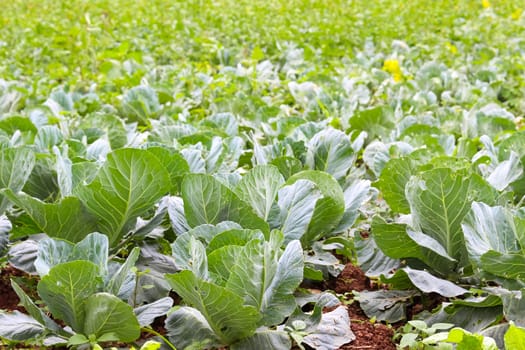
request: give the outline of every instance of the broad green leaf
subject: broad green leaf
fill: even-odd
[[[521,220],[513,215],[510,211],[500,206],[491,207],[483,203],[473,201],[471,209],[464,219],[462,226],[469,255],[469,258],[480,268],[482,257],[487,252],[492,251],[503,254],[516,253],[521,251],[517,243],[518,231],[522,231],[525,228]]]
[[[376,177],[380,176],[383,170],[390,158],[389,145],[377,140],[370,143],[365,149],[363,153],[363,160],[369,169],[373,172]]]
[[[88,297],[98,292],[101,287],[102,282],[99,276],[99,270],[97,266],[91,262],[78,260],[57,265],[52,268],[47,275],[42,278],[37,287],[39,295],[48,307],[54,317],[62,320],[76,332],[82,332],[86,315],[85,303]]]
[[[408,214],[410,211],[410,207],[405,195],[405,187],[410,178],[414,173],[416,167],[413,160],[409,157],[405,157],[399,158],[390,159],[382,171],[378,180],[374,185],[376,187],[380,190],[383,197],[391,209],[395,212],[403,214]]]
[[[109,237],[110,245],[116,244],[125,233],[133,226],[137,217],[146,213],[164,195],[169,191],[171,184],[168,173],[158,159],[147,151],[136,149],[120,149],[109,154],[107,160],[99,171],[94,181],[87,186],[78,188],[77,195],[92,214],[98,218],[100,231]]]
[[[35,262],[35,266],[37,271],[41,277],[47,274],[51,268],[62,263],[77,260],[82,260],[89,261],[96,265],[99,269],[99,274],[103,276],[107,275],[108,269],[108,260],[109,248],[107,236],[95,232],[88,235],[81,241],[75,244],[59,239],[45,238],[39,241],[39,245],[37,258]]]
[[[27,312],[32,317],[42,325],[46,328],[56,333],[56,334],[67,333],[54,321],[41,309],[37,306],[18,284],[13,280],[11,280],[11,285],[20,300],[20,304],[24,307]]]
[[[82,333],[89,336],[94,334],[97,339],[107,334],[113,334],[117,336],[117,340],[124,342],[132,342],[139,338],[140,334],[140,326],[134,313],[132,307],[115,296],[108,293],[97,293],[88,297],[85,302],[85,318]]]
[[[38,250],[34,264],[37,273],[42,277],[48,274],[49,271],[52,267],[65,262],[71,261],[71,258],[74,245],[68,241],[49,238],[44,238],[38,242]]]
[[[143,85],[133,87],[133,88],[126,92],[122,100],[122,116],[130,121],[137,121],[144,125],[149,125],[148,118],[154,118],[160,110],[161,106],[159,103],[158,96],[155,90],[149,86]]]
[[[493,274],[497,276],[525,281],[525,255],[522,253],[501,253],[491,250],[481,256],[481,265],[485,271]]]
[[[226,287],[244,297],[245,305],[251,305],[258,309],[263,316],[259,324],[269,326],[279,324],[292,313],[296,306],[293,293],[302,281],[304,265],[302,249],[299,241],[295,240],[288,243],[284,252],[280,256],[280,248],[284,239],[281,233],[273,230],[270,242],[264,242],[253,240],[247,244],[237,258],[237,262],[232,269]]]
[[[0,337],[14,341],[28,341],[37,338],[44,334],[45,330],[44,326],[32,317],[15,310],[12,313],[0,312]]]
[[[446,297],[453,297],[462,295],[468,292],[467,290],[449,281],[437,277],[423,270],[418,270],[406,267],[397,271],[393,278],[393,279],[407,277],[414,286],[423,292],[428,293],[434,292]]]
[[[139,257],[140,253],[140,248],[135,246],[129,254],[125,261],[118,269],[115,273],[107,276],[108,280],[105,281],[106,283],[105,291],[109,293],[120,297],[120,293],[122,288],[133,269]]]
[[[182,181],[184,175],[190,172],[188,164],[182,155],[176,152],[172,152],[166,148],[160,147],[150,147],[146,150],[154,155],[155,155],[164,166],[168,172],[171,180],[172,188],[172,193],[176,193],[179,191]]]
[[[232,113],[226,112],[228,113],[217,113],[210,116],[203,121],[204,124],[212,126],[230,136],[236,136],[238,133],[238,129],[239,125],[235,117]]]
[[[408,236],[407,231],[407,225],[399,223],[387,223],[381,216],[374,216],[372,223],[372,234],[378,246],[384,254],[390,257],[399,259],[411,257],[420,259],[424,261],[424,257],[421,251],[421,247]]]
[[[525,314],[523,311],[525,308],[525,287],[520,290],[515,290],[509,291],[505,289],[501,289],[495,292],[502,292],[500,295],[502,301],[503,307],[503,314],[508,321],[512,321],[514,323],[519,327],[525,328]]]
[[[345,344],[349,343],[356,339],[356,335],[352,331],[349,326],[351,322],[347,308],[344,306],[338,306],[335,310],[322,314],[321,321],[313,333],[311,333],[304,337],[303,342],[314,349],[339,349]]]
[[[380,321],[385,321],[389,323],[394,323],[406,319],[406,306],[413,301],[411,300],[420,293],[414,291],[394,290],[380,290],[376,291],[363,291],[358,294],[356,298],[359,302],[360,306],[369,318],[375,317],[374,318]]]
[[[169,196],[168,201],[167,208],[172,228],[175,234],[180,235],[188,231],[190,227],[185,217],[184,208],[184,204],[182,198],[175,196]]]
[[[64,140],[64,136],[61,131],[57,125],[44,125],[38,129],[38,131],[34,141],[34,145],[36,146],[38,152],[45,153],[50,153],[53,147],[58,145]]]
[[[380,216],[374,216],[372,223],[372,232],[374,240],[383,253],[389,257],[397,259],[414,258],[418,259],[425,263],[437,271],[445,275],[449,274],[456,262],[448,256],[441,245],[432,238],[420,232],[416,232],[409,229],[406,224],[392,223],[386,223]]]
[[[89,213],[86,208],[78,198],[74,197],[66,197],[57,203],[46,203],[36,198],[30,196],[22,192],[16,194],[7,189],[3,194],[19,207],[24,209],[42,232],[46,233],[48,236],[63,239],[72,242],[77,242],[83,239],[88,233],[96,231],[97,226],[96,218]]]
[[[444,303],[438,310],[427,316],[423,319],[429,326],[438,323],[450,323],[469,331],[475,333],[479,332],[494,324],[494,320],[500,318],[502,313],[502,306],[487,307],[479,308],[480,307],[458,306],[454,306],[449,303]]]
[[[233,245],[243,246],[253,239],[264,240],[264,235],[258,230],[236,229],[232,229],[220,233],[213,237],[206,248],[208,252],[211,252],[218,248],[226,246]]]
[[[306,156],[306,165],[311,169],[320,170],[329,173],[337,180],[343,179],[353,165],[355,158],[354,152],[348,135],[338,130],[332,128],[328,128],[314,135],[309,141],[307,145],[308,150]]]
[[[354,238],[354,243],[357,256],[357,261],[360,268],[364,271],[367,276],[374,277],[378,277],[383,274],[387,275],[390,271],[398,269],[400,265],[400,260],[387,256],[378,246],[375,240],[375,236],[371,236],[364,238],[357,234]]]
[[[506,188],[512,183],[519,179],[523,174],[523,167],[517,154],[512,151],[508,160],[503,161],[497,165],[490,175],[486,179],[488,183],[494,187],[497,191],[502,191]]]
[[[340,221],[343,216],[345,209],[345,204],[343,191],[335,179],[329,174],[320,171],[308,170],[296,174],[287,181],[287,184],[292,184],[301,179],[308,180],[316,184],[316,185],[321,192],[323,197],[319,199],[316,203],[313,215],[308,228],[307,234],[301,238],[301,242],[306,246],[308,246],[315,241],[331,233]]]
[[[22,147],[20,148],[10,148],[0,149],[0,189],[9,189],[15,193],[21,190],[31,174],[32,171],[35,164],[35,156],[32,150],[28,148]],[[4,195],[0,194],[0,215],[8,208],[8,199],[4,197]]]
[[[29,195],[45,201],[56,200],[60,191],[54,168],[54,157],[48,154],[37,154],[34,167],[22,190]],[[17,193],[17,190],[12,192]]]
[[[410,205],[413,221],[416,229],[437,241],[445,250],[448,255],[458,261],[458,267],[468,266],[468,256],[461,226],[463,219],[470,209],[471,204],[478,196],[476,192],[482,192],[486,190],[481,183],[477,181],[475,174],[469,174],[464,171],[459,171],[455,173],[449,168],[438,168],[424,172],[413,178],[406,184],[406,195]]]
[[[525,350],[525,329],[517,326],[512,322],[510,322],[510,326],[504,337],[505,345],[505,350]]]
[[[379,106],[360,111],[350,118],[351,130],[361,130],[367,132],[370,139],[375,139],[376,137],[385,138],[394,130],[395,126],[393,119],[393,115],[391,107],[387,106]]]
[[[244,249],[244,246],[234,245],[227,245],[216,249],[209,253],[208,258],[208,262],[210,274],[214,282],[219,285],[224,286],[229,279],[233,268],[238,262],[239,257],[242,253]]]
[[[273,349],[286,350],[292,348],[292,342],[288,333],[278,330],[273,330],[264,328],[262,329],[258,329],[255,334],[247,338],[241,340],[231,345],[230,348],[232,350],[262,350]]]
[[[252,306],[245,306],[242,297],[227,289],[208,282],[201,281],[190,271],[186,270],[176,274],[166,275],[166,278],[174,290],[184,301],[198,310],[204,315],[210,327],[224,345],[230,344],[236,341],[249,336],[255,332],[260,316],[256,308]]]
[[[166,315],[171,308],[173,304],[173,299],[170,297],[166,297],[159,299],[154,302],[137,307],[133,310],[140,325],[142,327],[148,326],[154,322],[155,318],[160,317]]]
[[[276,200],[279,189],[285,182],[283,177],[276,167],[268,165],[262,165],[255,167],[245,174],[235,189],[235,192],[240,199],[251,205],[257,215],[267,221],[273,204]]]
[[[344,190],[345,210],[343,216],[334,231],[335,232],[343,232],[349,229],[355,222],[359,215],[359,210],[364,203],[369,200],[371,196],[370,181],[368,180],[356,180]]]
[[[169,314],[165,322],[168,339],[179,349],[192,349],[197,350],[211,348],[217,348],[221,346],[221,342],[210,326],[208,322],[201,312],[194,308],[190,307],[182,306]]]
[[[285,186],[279,190],[278,197],[278,204],[281,210],[280,217],[280,230],[284,233],[286,242],[301,238],[307,233],[309,224],[312,220],[317,201],[323,196],[317,187],[313,182],[306,180],[299,180],[292,184]]]
[[[303,170],[303,166],[300,160],[296,158],[283,156],[284,157],[278,157],[273,159],[269,164],[276,166],[279,170],[279,171],[285,179],[289,179],[293,175]]]
[[[34,263],[38,253],[39,243],[31,239],[28,239],[19,243],[12,245],[8,251],[8,260],[11,265],[16,268],[31,274],[35,274],[37,272],[35,268]]]
[[[217,224],[224,221],[231,221],[239,223],[244,228],[260,229],[265,234],[269,232],[268,224],[254,213],[251,207],[240,199],[229,189],[211,176],[202,174],[189,174],[185,178],[182,184],[182,197],[184,201],[184,206],[187,222],[193,227],[204,224]]]

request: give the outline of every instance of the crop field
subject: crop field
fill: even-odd
[[[0,13],[0,349],[282,350],[433,349],[525,350],[525,3],[512,0],[327,0],[136,0],[14,0],[2,2]]]

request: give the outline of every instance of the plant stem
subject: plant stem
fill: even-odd
[[[141,330],[157,336],[162,339],[162,341],[172,349],[175,350],[177,350],[175,346],[166,338],[162,335],[153,329],[148,327],[142,327],[142,329]]]

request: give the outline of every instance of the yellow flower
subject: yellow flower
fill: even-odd
[[[451,53],[455,55],[456,53],[457,55],[457,51],[458,51],[456,46],[448,42],[447,41],[446,46]]]
[[[482,7],[485,9],[487,9],[491,7],[490,1],[488,0],[482,0]]]
[[[396,59],[386,59],[383,66],[383,70],[391,74],[392,75],[395,82],[398,82],[402,80],[403,76],[402,72],[400,68],[399,61]]]
[[[511,18],[514,20],[518,20],[521,17],[522,13],[523,10],[518,8],[519,9],[517,9],[511,14]]]

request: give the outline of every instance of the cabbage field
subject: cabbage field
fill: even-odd
[[[506,0],[337,0],[323,1],[309,0],[14,0],[2,2],[0,21],[0,349],[206,349],[261,350],[440,349],[525,350],[525,2]]]

